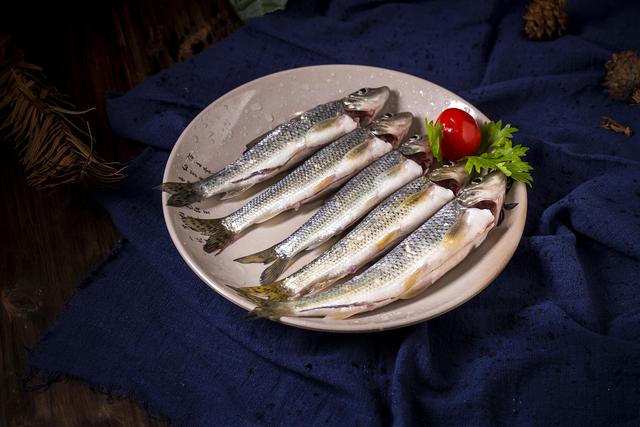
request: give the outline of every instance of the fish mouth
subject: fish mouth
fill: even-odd
[[[374,110],[348,110],[347,108],[346,112],[355,122],[361,125],[365,125],[371,122],[373,118],[378,112]]]
[[[492,211],[493,211],[497,210],[497,202],[492,200],[482,200],[468,207],[471,207],[469,208],[484,209],[488,209]]]
[[[433,162],[433,156],[424,152],[420,152],[422,153],[417,153],[406,156],[418,164],[422,169],[423,173],[427,172],[430,168]]]
[[[401,144],[413,122],[413,114],[407,112],[395,113],[397,114],[389,113],[385,114],[370,125],[371,132],[379,138],[391,144],[394,148],[398,148]]]
[[[400,144],[399,150],[401,154],[415,162],[422,168],[423,174],[430,169],[431,165],[433,164],[434,158],[429,145],[423,136],[416,134],[409,138],[407,141]]]
[[[474,178],[469,185],[465,188],[460,196],[460,201],[464,206],[469,208],[486,209],[490,210],[494,217],[497,223],[503,206],[506,189],[506,176],[497,170],[485,176]]]
[[[390,89],[386,86],[375,88],[363,88],[350,94],[342,100],[345,112],[361,125],[367,125],[379,113],[387,101],[390,95]]]
[[[432,182],[444,188],[451,190],[456,196],[460,194],[467,183],[469,176],[465,169],[466,162],[463,160],[456,162],[447,162],[431,172],[428,177]]]
[[[467,207],[471,208],[489,210],[494,218],[494,224],[500,220],[500,212],[502,208],[502,202],[491,200],[483,200]]]
[[[448,179],[433,181],[432,182],[444,188],[451,190],[454,194],[458,194],[461,190],[462,186],[458,180],[452,178],[448,178]]]
[[[379,138],[390,144],[395,148],[396,148],[400,145],[401,139],[400,137],[392,133],[378,133],[374,132],[374,135]]]

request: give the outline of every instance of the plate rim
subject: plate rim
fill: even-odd
[[[505,252],[507,255],[499,262],[494,264],[486,284],[459,300],[439,311],[426,316],[408,320],[404,319],[391,320],[383,325],[369,324],[365,323],[348,325],[343,329],[335,329],[334,324],[327,327],[322,327],[322,323],[302,324],[296,320],[307,318],[289,317],[283,317],[279,319],[268,319],[275,322],[307,330],[330,333],[373,333],[411,326],[438,317],[455,309],[475,297],[491,285],[496,278],[511,260],[518,247],[522,237],[526,221],[528,201],[528,194],[525,183],[515,182],[510,191],[513,195],[517,190],[525,193],[522,201],[518,200],[518,209],[523,212],[511,226],[516,228],[519,241]],[[421,80],[440,89],[454,98],[459,98],[471,106],[478,112],[482,119],[489,120],[486,115],[466,99],[443,87],[426,79],[397,70],[366,65],[352,64],[321,64],[287,69],[262,76],[244,83],[225,93],[212,101],[197,114],[182,131],[173,146],[164,168],[163,179],[165,183],[171,173],[170,168],[174,165],[178,146],[200,117],[206,114],[214,104],[245,89],[247,85],[252,85],[264,80],[291,73],[299,72],[303,70],[329,68],[350,68],[354,67],[380,71],[391,72],[415,79]],[[255,305],[237,294],[226,285],[218,282],[209,277],[197,266],[180,240],[169,216],[170,208],[167,204],[168,193],[162,192],[162,206],[163,216],[173,244],[182,258],[193,272],[210,288],[228,301],[245,310],[250,311]],[[238,297],[241,303],[233,299],[231,295]]]

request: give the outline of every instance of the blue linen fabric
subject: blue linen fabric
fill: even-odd
[[[128,93],[110,98],[109,113],[114,132],[150,147],[127,168],[129,176],[116,191],[97,195],[125,238],[118,252],[98,269],[29,358],[32,366],[46,372],[73,375],[102,390],[133,397],[178,425],[539,425],[638,425],[640,402],[640,140],[598,128],[601,116],[610,116],[640,131],[639,109],[608,98],[601,88],[604,63],[615,50],[640,49],[640,12],[637,2],[570,2],[570,34],[548,42],[529,41],[522,33],[524,2],[470,1],[391,2],[291,1],[287,10],[258,19],[194,58],[149,79]],[[520,127],[516,142],[530,147],[528,159],[536,167],[525,232],[514,258],[491,286],[463,306],[436,319],[403,329],[374,334],[342,335],[305,331],[265,320],[245,321],[245,312],[214,293],[191,272],[175,250],[163,222],[160,193],[149,190],[160,182],[168,154],[182,130],[201,109],[234,87],[270,73],[294,67],[328,63],[366,64],[398,70],[425,78],[459,93],[491,117]]]

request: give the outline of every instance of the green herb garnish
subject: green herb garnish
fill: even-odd
[[[474,170],[479,173],[483,170],[499,170],[512,179],[531,185],[533,181],[530,171],[534,169],[524,159],[529,148],[518,145],[512,145],[513,134],[519,130],[507,123],[503,128],[501,120],[496,122],[488,122],[480,125],[482,136],[481,144],[476,155],[463,157],[466,161],[465,170],[470,173]],[[440,142],[442,138],[442,127],[439,123],[425,120],[426,131],[434,157],[442,163],[442,156],[440,146]]]
[[[440,142],[442,137],[443,131],[442,125],[438,122],[429,121],[425,120],[426,132],[429,142],[432,153],[434,157],[438,162],[442,163],[442,155],[440,147]]]

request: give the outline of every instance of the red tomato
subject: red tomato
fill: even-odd
[[[436,122],[440,122],[443,128],[443,134],[440,145],[442,155],[444,160],[456,160],[462,157],[472,155],[479,149],[481,141],[481,131],[474,118],[468,113],[460,109],[454,108],[450,108],[442,111]]]

